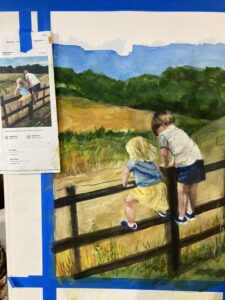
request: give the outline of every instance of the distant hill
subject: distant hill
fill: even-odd
[[[55,74],[56,86],[58,95],[71,95],[90,99],[99,102],[111,104],[119,106],[127,106],[140,109],[155,110],[169,109],[175,113],[196,118],[215,120],[225,115],[225,70],[217,67],[208,67],[201,69],[189,66],[167,68],[160,76],[148,74],[145,74],[125,80],[117,80],[109,77],[103,74],[95,73],[90,70],[78,74],[72,69],[55,67]]]
[[[225,44],[220,43],[216,44],[171,44],[163,46],[155,46],[133,45],[132,51],[126,55],[119,55],[116,51],[110,50],[86,50],[79,46],[75,45],[53,45],[54,53],[54,64],[59,67],[71,68],[78,73],[81,73],[89,69],[96,73],[103,73],[112,78],[119,80],[125,80],[144,74],[149,74],[160,75],[170,66],[176,67],[188,65],[203,69],[207,67],[216,67],[225,68]]]

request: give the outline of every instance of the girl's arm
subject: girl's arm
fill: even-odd
[[[169,156],[168,149],[164,148],[161,148],[160,151],[162,162],[164,167],[167,168],[169,167]]]
[[[19,94],[18,91],[18,87],[17,86],[14,93],[14,97],[15,96]]]
[[[130,173],[130,169],[129,171],[128,167],[125,167],[124,171],[123,172],[122,183],[123,187],[126,187],[127,186]]]

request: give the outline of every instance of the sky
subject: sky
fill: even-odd
[[[54,45],[53,49],[54,57],[54,65],[61,67],[72,68],[75,72],[79,73],[89,69],[97,73],[102,73],[113,78],[123,80],[144,74],[150,74],[159,75],[169,67],[186,66],[191,66],[199,68],[212,67],[220,67],[225,69],[225,44],[220,43],[218,44],[201,44],[197,45],[191,44],[172,44],[164,46],[150,46],[134,45],[132,51],[127,55],[119,55],[115,50],[86,50],[79,46],[69,45]]]
[[[10,66],[14,67],[18,66],[38,64],[45,66],[49,65],[48,64],[48,57],[46,56],[32,56],[34,57],[28,56],[30,57],[25,57],[7,58],[0,58],[0,66]]]

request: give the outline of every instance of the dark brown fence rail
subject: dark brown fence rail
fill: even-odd
[[[32,94],[31,97],[32,98],[31,102],[20,107],[18,107],[12,111],[8,111],[7,106],[7,105],[11,103],[16,102],[20,99],[21,96],[14,96],[10,98],[5,99],[3,96],[0,96],[2,111],[2,121],[5,122],[5,127],[12,127],[14,126],[23,120],[24,120],[29,117],[29,120],[33,120],[33,116],[35,112],[48,105],[49,105],[50,101],[49,86],[44,85],[40,90],[39,92],[40,98],[38,98],[35,104],[36,104],[42,101],[42,104],[37,107],[34,106],[34,102]],[[25,111],[25,109],[28,109],[26,114],[23,115],[11,122],[10,121],[10,117],[11,117],[17,114],[21,111]]]
[[[127,230],[119,226],[83,234],[79,234],[77,212],[76,204],[82,201],[86,201],[122,192],[135,187],[134,181],[127,189],[119,185],[86,193],[76,195],[74,186],[67,187],[67,192],[68,196],[60,198],[55,200],[55,209],[70,205],[71,216],[72,236],[58,241],[53,242],[52,247],[53,252],[57,253],[69,249],[74,249],[77,273],[72,276],[75,278],[81,278],[127,266],[153,257],[159,255],[164,254],[168,254],[168,266],[171,273],[176,273],[180,264],[181,248],[191,245],[224,231],[225,227],[225,223],[213,227],[196,234],[180,239],[179,226],[174,222],[172,217],[168,218],[153,217],[138,221],[138,228],[135,232],[162,224],[166,224],[166,231],[169,236],[169,242],[161,246],[106,263],[85,270],[81,270],[82,265],[80,259],[80,247],[92,244],[103,240],[128,234],[133,234],[133,231]],[[178,202],[177,187],[175,168],[174,167],[162,170],[166,176],[167,180],[169,206],[170,206],[171,215],[176,215]],[[195,211],[197,215],[221,207],[225,207],[225,197],[217,199],[198,205]],[[210,172],[225,168],[225,160],[205,165],[206,172]]]

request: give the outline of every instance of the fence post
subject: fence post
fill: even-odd
[[[5,103],[4,98],[4,96],[2,96],[0,97],[2,109],[5,119],[5,126],[8,127],[9,126],[7,112]]]
[[[178,200],[177,182],[176,179],[176,171],[174,167],[170,167],[165,170],[167,179],[168,199],[168,201],[172,218],[169,226],[167,232],[170,236],[170,244],[171,242],[170,250],[168,253],[168,267],[169,273],[174,274],[176,274],[179,268],[180,262],[181,253],[180,250],[180,243],[179,226],[173,220],[173,216],[177,216]]]
[[[34,98],[32,92],[31,95],[31,102],[30,100],[28,110],[29,120],[33,120],[33,110]]]
[[[79,235],[78,221],[77,208],[77,204],[75,203],[70,205],[71,224],[72,234],[73,237],[75,237]],[[81,271],[81,264],[80,253],[80,249],[78,248],[74,248],[74,261],[75,269],[77,273]],[[71,185],[66,187],[66,192],[68,196],[75,196],[76,192],[76,189],[74,185]]]
[[[45,96],[46,84],[44,84],[43,95],[43,105],[45,102]]]

